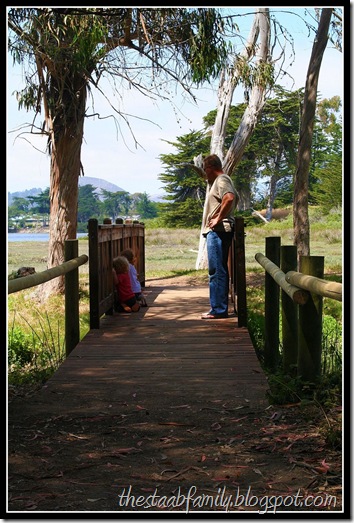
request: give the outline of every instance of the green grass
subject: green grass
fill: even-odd
[[[187,276],[192,280],[207,283],[207,270],[196,271],[195,267],[199,245],[200,229],[149,229],[147,224],[145,234],[145,266],[146,281],[175,276]],[[18,328],[24,334],[24,354],[28,345],[28,336],[46,341],[47,349],[53,352],[53,338],[57,347],[63,347],[65,327],[64,322],[64,298],[59,296],[51,298],[43,305],[36,295],[36,289],[28,289],[8,296],[8,334],[14,333],[13,338],[17,345],[21,344]],[[256,350],[261,360],[261,347],[263,342],[264,320],[264,270],[255,259],[255,254],[259,252],[265,254],[265,239],[269,236],[281,236],[281,245],[293,245],[292,219],[291,215],[280,220],[245,228],[245,248],[249,329]],[[310,214],[311,232],[310,255],[325,256],[325,278],[342,282],[342,224],[340,210],[324,215],[317,209],[312,209]],[[47,242],[10,242],[8,246],[8,272],[16,271],[19,267],[28,266],[34,267],[37,273],[47,269]],[[88,263],[79,268],[81,297],[80,304],[80,334],[82,338],[89,330]],[[324,315],[342,324],[342,303],[325,298],[323,304]],[[79,255],[88,254],[88,239],[79,238]],[[329,343],[329,358],[333,358],[333,347]],[[52,363],[49,361],[46,366],[49,373]],[[43,352],[46,348],[42,345],[38,351]]]

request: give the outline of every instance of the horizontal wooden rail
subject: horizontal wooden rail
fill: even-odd
[[[334,299],[338,301],[342,301],[342,284],[337,282],[332,282],[319,278],[310,275],[306,275],[302,273],[295,271],[288,271],[286,274],[286,280],[291,284],[319,295],[323,297],[328,297]]]
[[[281,298],[282,348],[282,356],[283,370],[287,375],[300,378],[304,382],[315,383],[322,371],[323,315],[323,297],[342,301],[342,284],[328,281],[324,279],[324,256],[300,256],[299,267],[297,263],[297,247],[293,246],[281,246],[280,255],[273,260],[281,265],[281,269],[272,261],[261,253],[255,255],[256,260],[266,271],[266,281],[270,275],[283,290]],[[265,341],[272,338],[273,342],[268,351],[265,350],[264,365],[273,371],[277,369],[278,353],[279,309],[276,305],[266,308],[267,303],[274,302],[274,291],[265,285]],[[280,243],[280,237],[266,238],[266,249],[270,241]],[[274,325],[270,324],[267,314],[277,319]]]
[[[306,303],[309,297],[308,292],[303,290],[302,289],[287,282],[285,273],[275,264],[265,256],[260,253],[255,254],[255,258],[260,265],[271,275],[276,282],[293,301],[298,304],[302,305]]]
[[[88,261],[88,255],[82,255],[78,257],[65,262],[59,266],[37,273],[27,276],[8,281],[8,294],[16,292],[32,287],[39,285],[59,276],[64,275],[84,264]]]
[[[87,262],[89,258],[85,255],[78,256],[78,239],[65,240],[65,261],[60,265],[39,273],[36,273],[31,275],[8,281],[8,294],[9,294],[40,285],[57,277],[65,275],[65,335],[66,355],[70,354],[80,340],[79,296],[79,279],[78,268]]]

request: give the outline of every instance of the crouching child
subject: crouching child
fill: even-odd
[[[115,310],[118,312],[136,312],[140,310],[140,305],[132,289],[129,271],[129,263],[126,257],[122,256],[117,256],[113,261],[113,280],[116,292],[116,297]]]

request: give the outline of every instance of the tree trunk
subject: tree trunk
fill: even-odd
[[[279,174],[280,164],[283,152],[283,147],[279,146],[274,164],[274,170],[273,174],[270,179],[269,190],[269,195],[267,205],[266,214],[266,218],[269,222],[272,218],[272,213],[274,202],[276,195],[277,183],[279,179]]]
[[[238,189],[239,200],[238,203],[238,208],[239,210],[244,211],[250,209],[251,205],[251,197],[250,188],[244,188]]]
[[[260,35],[264,37],[269,41],[269,9],[260,9],[256,10],[253,23],[243,52],[236,57],[230,76],[227,77],[225,69],[223,72],[219,83],[218,94],[218,100],[217,113],[214,125],[211,139],[210,150],[211,154],[217,154],[223,163],[225,154],[224,143],[225,143],[226,131],[230,110],[235,89],[238,84],[239,64],[242,60],[248,61],[254,57],[257,41],[260,31],[264,30],[264,24],[266,19],[268,22],[268,29],[267,34]]]
[[[226,173],[231,174],[242,158],[243,152],[248,144],[257,122],[260,114],[264,106],[265,100],[266,82],[262,78],[259,83],[252,86],[248,104],[238,129],[235,134],[232,142],[225,158],[224,165],[224,169]],[[259,50],[257,58],[258,64],[263,63],[269,63],[271,58],[269,46],[270,36],[269,8],[261,9],[256,13],[260,39]]]
[[[211,139],[210,154],[217,154],[223,162],[224,172],[230,176],[241,159],[265,102],[265,84],[253,86],[247,108],[224,161],[224,146],[227,124],[234,91],[238,83],[238,66],[240,59],[250,60],[255,55],[255,50],[259,48],[257,59],[258,63],[268,63],[270,59],[269,45],[270,35],[269,8],[259,8],[255,14],[254,20],[243,55],[236,57],[231,74],[227,78],[226,71],[222,75],[219,84],[217,113]],[[204,237],[200,235],[199,249],[196,264],[196,269],[207,269],[206,243]],[[203,211],[202,229],[204,224],[205,214]],[[258,35],[261,42],[257,48]],[[205,201],[206,202],[208,194],[207,190]]]
[[[304,98],[304,105],[302,113],[297,160],[297,166],[294,181],[294,193],[293,214],[294,236],[294,243],[297,247],[298,257],[310,255],[310,229],[308,211],[308,198],[309,172],[311,157],[311,151],[314,121],[316,106],[318,79],[322,60],[328,39],[328,32],[333,9],[331,8],[324,8],[322,10],[316,38],[313,47],[307,74]]]
[[[50,176],[50,210],[49,231],[50,235],[48,251],[48,269],[57,266],[64,262],[65,239],[76,239],[77,227],[78,193],[79,189],[78,182],[81,166],[81,150],[83,135],[86,100],[86,87],[84,86],[77,91],[76,106],[71,119],[66,118],[64,125],[58,116],[52,123],[51,159]],[[58,277],[44,284],[40,291],[44,299],[51,294],[64,293],[64,277]]]

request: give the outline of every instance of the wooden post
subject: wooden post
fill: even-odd
[[[279,297],[280,293],[279,286],[268,272],[265,272],[265,335],[264,358],[264,365],[270,370],[275,370],[278,364],[280,358],[279,351]],[[265,254],[268,259],[278,266],[280,265],[280,251],[281,237],[266,237]]]
[[[140,267],[139,271],[140,279],[141,286],[144,288],[145,287],[146,279],[146,270],[145,249],[145,226],[142,222],[142,224],[139,224],[139,235],[138,239],[140,258]]]
[[[244,219],[240,217],[235,217],[235,261],[234,259],[235,266],[235,281],[237,292],[237,305],[238,327],[247,327],[247,311],[246,288],[245,252],[245,246]]]
[[[98,223],[97,219],[90,219],[88,222],[89,250],[89,283],[90,305],[90,329],[99,329],[100,324],[99,305],[99,259],[98,236]]]
[[[110,238],[107,247],[107,261],[106,259],[107,266],[103,268],[105,275],[105,297],[112,293],[114,294],[114,288],[112,270],[113,266],[114,252],[113,226],[110,230]],[[110,315],[111,317],[114,313],[114,298],[111,307],[105,311],[105,315]]]
[[[236,279],[236,254],[235,256],[236,248],[235,246],[236,242],[236,235],[235,230],[233,236],[229,252],[228,260],[229,280],[230,284],[229,285],[229,290],[231,302],[233,303],[234,312],[237,316],[236,294],[237,296]]]
[[[298,376],[304,381],[314,382],[320,376],[321,372],[322,338],[322,319],[323,297],[312,292],[306,304],[299,308],[298,351]],[[300,269],[301,273],[313,276],[319,278],[323,278],[324,272],[324,256],[300,256]]]
[[[79,272],[78,268],[69,272],[65,276],[65,337],[66,355],[67,357],[80,341],[79,312]],[[78,257],[78,239],[73,240],[65,240],[65,262]]]
[[[291,299],[284,290],[281,291],[282,333],[283,357],[283,371],[291,376],[296,376],[297,371],[298,349],[298,311],[299,307],[295,301]],[[291,270],[297,270],[297,247],[293,245],[281,247],[281,270],[285,273]]]

